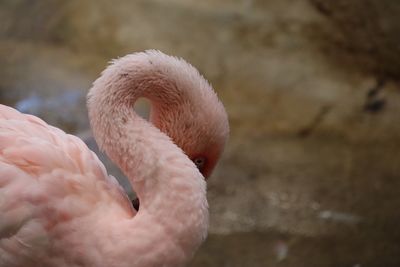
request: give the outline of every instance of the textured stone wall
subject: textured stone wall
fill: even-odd
[[[152,48],[183,57],[197,67],[212,83],[228,110],[231,127],[231,138],[221,163],[209,183],[211,219],[210,238],[190,266],[397,266],[400,250],[398,224],[400,220],[398,213],[400,180],[400,130],[399,51],[400,5],[397,1],[293,0],[242,0],[206,1],[184,0],[121,1],[115,2],[103,0],[41,1],[0,1],[0,79],[0,102],[13,105],[33,95],[44,99],[38,114],[50,122],[82,136],[93,148],[94,142],[87,133],[88,127],[84,99],[87,89],[110,59],[135,51]],[[80,93],[80,100],[69,104],[76,120],[54,115],[64,112],[51,109],[47,103],[71,91]],[[112,173],[123,177],[111,164],[107,163]]]
[[[318,0],[310,0],[322,15],[323,15],[329,20],[332,25],[332,30],[326,32],[323,36],[326,42],[330,42],[329,47],[334,50],[340,48],[340,56],[347,60],[357,68],[371,71],[379,75],[386,76],[396,79],[400,79],[400,25],[399,21],[400,5],[398,1],[387,0],[377,1],[371,0],[363,1],[359,0],[351,1],[341,0],[337,1],[333,0],[324,1]]]

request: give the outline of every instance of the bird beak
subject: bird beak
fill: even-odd
[[[137,197],[135,198],[131,201],[132,205],[136,211],[140,211],[139,210],[140,203],[138,198]]]

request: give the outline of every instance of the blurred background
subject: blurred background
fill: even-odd
[[[193,267],[330,266],[356,267],[373,266],[400,266],[400,82],[400,2],[391,0],[140,0],[133,1],[79,0],[0,0],[0,102],[39,116],[44,120],[84,139],[92,149],[96,148],[89,129],[85,101],[86,92],[109,60],[133,52],[152,48],[184,58],[198,68],[213,85],[229,113],[231,129],[231,136],[223,157],[209,184],[211,224],[209,237],[189,266]],[[104,156],[100,155],[111,173],[123,180],[123,176]]]

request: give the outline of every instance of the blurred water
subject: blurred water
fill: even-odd
[[[30,114],[45,118],[49,124],[60,125],[71,132],[75,132],[79,129],[87,126],[87,119],[77,119],[77,116],[86,118],[86,114],[82,114],[82,108],[85,104],[85,97],[83,91],[73,90],[69,91],[65,91],[53,96],[41,96],[34,92],[27,97],[20,100],[15,103],[15,108],[21,112]]]
[[[66,116],[65,110],[66,111],[75,109],[80,103],[80,99],[82,96],[82,92],[78,91],[67,91],[60,95],[48,98],[44,98],[34,94],[27,98],[21,100],[16,103],[15,108],[21,112],[30,114],[37,115],[44,111],[47,112],[56,112],[62,116]]]

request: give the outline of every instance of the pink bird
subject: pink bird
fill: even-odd
[[[88,110],[93,133],[100,147],[126,174],[140,201],[139,211],[135,210],[123,190],[112,176],[108,176],[103,165],[92,151],[78,138],[49,125],[34,116],[22,114],[9,107],[0,105],[0,267],[103,267],[172,267],[183,266],[192,256],[207,235],[208,223],[208,206],[206,198],[206,186],[204,178],[209,176],[223,150],[229,131],[227,116],[224,108],[209,84],[196,69],[184,61],[153,50],[129,55],[114,61],[94,83],[88,95]],[[137,115],[133,108],[135,101],[143,96],[151,101],[150,123]]]

